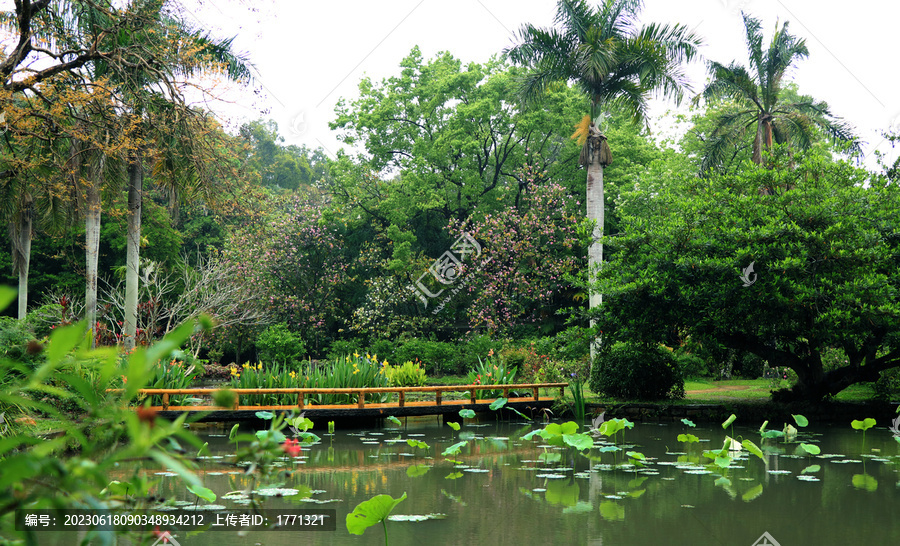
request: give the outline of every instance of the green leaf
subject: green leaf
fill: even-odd
[[[267,411],[258,411],[254,413],[256,417],[262,420],[270,420],[274,417],[274,413]]]
[[[612,501],[605,501],[600,504],[599,510],[602,518],[611,521],[620,521],[625,519],[625,507],[618,504]]]
[[[179,461],[167,454],[154,449],[150,451],[149,456],[162,465],[178,475],[187,486],[202,487],[202,484],[197,476],[190,471]]]
[[[801,415],[792,415],[793,418],[798,427],[805,427],[809,424],[808,420],[805,416]]]
[[[388,495],[378,495],[357,505],[352,512],[347,515],[346,520],[346,526],[349,533],[358,535],[362,535],[367,528],[382,522],[398,504],[407,498],[406,492],[400,498],[394,499]]]
[[[387,419],[393,423],[397,425],[401,425],[402,424],[400,420],[395,416],[388,416]]]
[[[447,479],[454,480],[462,477],[465,475],[461,472],[456,472],[449,474],[443,479]]]
[[[492,410],[498,410],[505,406],[508,401],[506,398],[499,398],[490,404],[489,408]]]
[[[741,442],[742,447],[752,454],[755,455],[762,460],[765,461],[764,455],[762,451],[758,446],[748,439],[746,439]]]
[[[699,438],[692,434],[679,434],[677,437],[677,441],[680,442],[691,443],[695,443],[699,442]]]
[[[759,484],[745,492],[742,496],[742,500],[745,502],[749,502],[759,497],[763,492],[763,484]]]
[[[764,434],[764,432],[768,423],[768,420],[765,420],[759,429],[760,434]]]
[[[619,451],[622,449],[617,446],[604,446],[598,449],[598,451],[602,453],[607,452],[612,452]]]
[[[593,439],[590,435],[582,433],[577,433],[575,434],[563,434],[562,437],[564,442],[569,445],[580,451],[587,450],[593,448]]]
[[[460,424],[456,422],[447,422],[446,424],[451,427],[454,431],[459,431],[460,429]],[[536,431],[535,431],[533,432],[538,432]]]
[[[213,503],[217,497],[215,493],[211,490],[205,487],[201,486],[188,486],[187,488],[190,492],[203,499],[210,503]]]
[[[442,454],[445,457],[459,454],[461,448],[466,445],[469,441],[461,441],[450,446],[443,451]]]
[[[801,448],[809,454],[812,455],[818,455],[822,452],[819,446],[811,444],[800,443],[799,446]]]
[[[851,427],[857,430],[862,430],[864,431],[875,426],[876,422],[874,418],[867,418],[861,421],[859,420],[855,420],[851,422]]]
[[[729,418],[724,422],[722,424],[722,428],[725,429],[729,426],[736,420],[736,416],[735,414],[731,414]]]
[[[784,431],[774,430],[767,430],[762,433],[762,437],[768,439],[779,438],[785,436]]]
[[[562,460],[562,455],[557,451],[548,452],[550,451],[542,453],[538,456],[538,460],[546,464],[556,463]]]
[[[277,443],[281,443],[286,440],[286,436],[279,431],[267,430],[261,430],[256,432],[256,438],[262,441],[268,438]]]
[[[543,429],[536,429],[538,430],[533,430],[521,437],[522,440],[528,440],[532,439],[535,435],[537,435],[541,433]]]
[[[690,420],[686,418],[682,418],[681,421],[684,424],[690,427],[696,427],[695,423],[694,423]]]
[[[852,477],[852,484],[855,488],[873,492],[877,490],[878,484],[877,480],[873,477],[867,474],[857,474]]]
[[[408,477],[419,477],[425,474],[429,471],[431,467],[427,465],[422,464],[420,465],[414,465],[407,468],[406,473]]]
[[[633,451],[627,451],[626,455],[631,458],[641,460],[645,460],[646,456],[642,453]]]
[[[412,447],[422,449],[427,449],[430,447],[427,443],[413,439],[407,439],[407,443]]]
[[[821,469],[820,465],[811,465],[804,468],[801,472],[801,474],[814,473],[819,472]]]
[[[468,418],[470,419],[475,417],[475,413],[473,410],[469,409],[461,409],[459,412],[460,417],[464,419]]]

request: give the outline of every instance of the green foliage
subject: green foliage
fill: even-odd
[[[900,395],[900,368],[894,368],[880,373],[878,380],[874,383],[873,388],[876,399],[884,401],[895,401]]]
[[[90,350],[85,324],[55,328],[43,351],[47,360],[31,371],[14,359],[0,356],[0,407],[14,405],[28,414],[41,414],[70,423],[59,437],[48,439],[36,433],[29,427],[11,428],[5,432],[0,455],[0,535],[22,539],[27,543],[37,543],[38,539],[31,532],[13,530],[13,512],[21,508],[85,508],[125,512],[148,509],[151,505],[147,483],[139,474],[113,481],[111,477],[122,461],[146,458],[178,474],[187,487],[201,495],[207,495],[199,478],[189,470],[190,463],[172,448],[191,444],[196,450],[202,445],[184,426],[184,416],[170,423],[145,410],[136,411],[125,406],[136,402],[136,390],[146,386],[157,363],[170,361],[172,353],[193,331],[194,323],[178,328],[161,342],[149,347],[140,347],[122,360],[113,349]],[[72,419],[39,399],[48,394],[64,400],[78,411],[80,418]],[[106,391],[121,385],[121,376],[126,378],[125,388],[115,392]],[[124,490],[129,492],[126,498],[118,493]],[[25,373],[9,374],[14,369]]]
[[[301,337],[290,330],[287,325],[281,323],[270,326],[260,334],[256,342],[257,351],[262,362],[295,368],[306,353],[304,343]]]
[[[0,359],[8,359],[15,360],[31,368],[35,368],[44,359],[40,344],[37,340],[33,330],[26,320],[19,320],[9,317],[0,317]]]
[[[395,351],[395,360],[399,362],[411,361],[422,363],[426,371],[430,369],[433,375],[440,375],[444,373],[460,373],[460,352],[457,344],[423,339],[414,339],[401,340]]]
[[[751,352],[774,367],[790,367],[799,379],[791,391],[778,394],[783,399],[806,398],[816,401],[845,387],[848,377],[855,381],[878,379],[876,373],[900,364],[900,354],[886,349],[894,345],[900,326],[900,268],[895,267],[900,253],[900,239],[895,237],[900,213],[900,187],[886,184],[854,166],[811,155],[786,157],[777,149],[770,169],[748,165],[736,174],[668,181],[666,187],[651,185],[628,195],[629,205],[619,207],[628,228],[607,243],[610,259],[599,275],[598,292],[605,294],[597,325],[609,338],[652,341],[674,346],[682,339],[711,340],[733,350]],[[840,368],[825,373],[819,355],[831,347],[842,347],[850,362]],[[755,271],[744,282],[741,277],[752,262]],[[868,218],[866,222],[848,221],[848,218]]]
[[[655,400],[669,397],[680,398],[684,397],[684,382],[671,351],[661,347],[642,344],[619,342],[599,352],[590,381],[590,387],[592,391],[620,398]]]
[[[503,385],[514,384],[517,371],[516,367],[509,367],[501,360],[494,358],[487,358],[483,363],[479,357],[479,362],[475,369],[469,372],[468,377],[468,384],[479,385]],[[496,398],[504,394],[499,390],[481,390],[479,396],[486,398]]]
[[[237,388],[339,388],[384,387],[390,386],[384,369],[386,364],[379,364],[376,356],[354,354],[335,359],[332,363],[313,367],[307,364],[297,371],[278,366],[265,366],[261,363],[254,365],[246,363],[237,371],[232,372],[230,387]],[[297,395],[267,394],[242,395],[241,400],[242,405],[285,405],[296,404]],[[306,394],[306,404],[350,404],[358,401],[356,394]],[[382,402],[387,400],[389,393],[366,395],[369,402]]]
[[[417,363],[408,361],[403,364],[398,366],[393,366],[389,364],[384,366],[384,372],[391,386],[410,387],[424,386],[427,382],[425,370]]]

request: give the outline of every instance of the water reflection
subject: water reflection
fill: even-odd
[[[375,495],[408,496],[393,512],[401,516],[434,516],[423,521],[390,521],[387,526],[391,544],[545,544],[649,545],[752,544],[766,531],[783,545],[900,544],[900,527],[893,523],[898,484],[899,446],[884,429],[869,431],[863,452],[859,434],[849,429],[802,430],[795,443],[760,442],[758,430],[735,428],[733,434],[754,440],[763,450],[763,459],[737,450],[719,467],[702,453],[721,448],[725,435],[720,427],[690,429],[701,441],[681,444],[675,438],[685,430],[682,425],[639,424],[627,434],[628,445],[597,444],[588,458],[571,450],[542,445],[540,437],[522,441],[521,436],[539,426],[526,423],[502,423],[465,427],[458,433],[430,422],[418,427],[340,431],[304,451],[293,465],[286,460],[281,482],[266,485],[283,489],[267,497],[265,508],[334,508],[338,522],[336,532],[260,532],[239,536],[232,532],[209,532],[178,538],[182,546],[233,544],[383,544],[381,526],[370,528],[363,537],[348,535],[344,523],[345,516],[359,503]],[[205,485],[218,494],[217,504],[238,508],[253,480],[226,462],[233,449],[224,434],[205,433],[212,455],[201,467]],[[197,499],[161,468],[144,469],[159,479],[156,495],[192,503]],[[798,447],[801,441],[821,447],[820,455],[813,456]],[[468,441],[455,455],[443,456],[443,451],[461,441]],[[643,462],[626,456],[626,450],[644,454]]]

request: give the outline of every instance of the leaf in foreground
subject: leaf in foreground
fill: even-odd
[[[346,520],[346,526],[349,533],[358,535],[362,535],[367,528],[382,522],[399,503],[406,499],[407,496],[405,492],[400,498],[396,499],[384,494],[376,496],[357,505],[352,512],[347,515]]]

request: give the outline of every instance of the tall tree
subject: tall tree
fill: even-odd
[[[808,148],[815,140],[817,131],[821,131],[838,141],[846,143],[852,151],[859,152],[859,147],[849,126],[831,113],[826,103],[809,97],[786,93],[785,74],[796,62],[807,57],[809,53],[804,39],[799,39],[788,32],[788,22],[776,27],[767,48],[763,50],[763,40],[760,21],[747,14],[742,14],[749,62],[749,68],[735,62],[725,65],[715,61],[708,62],[711,79],[699,96],[707,99],[726,98],[733,101],[732,107],[721,112],[707,141],[701,166],[702,172],[723,165],[736,144],[747,141],[748,132],[753,134],[751,158],[756,165],[763,164],[763,150],[769,151],[774,143],[790,143],[802,149]]]
[[[127,174],[128,212],[124,343],[126,348],[134,347],[137,325],[141,210],[146,157],[153,157],[161,171],[176,164],[185,171],[192,171],[192,162],[183,160],[191,155],[178,148],[180,144],[193,145],[193,132],[202,122],[203,114],[187,105],[179,80],[211,71],[220,73],[235,81],[245,81],[251,77],[246,59],[230,50],[233,39],[213,39],[208,35],[192,28],[169,7],[167,0],[132,0],[122,10],[139,14],[138,23],[127,31],[104,35],[100,39],[110,47],[127,52],[113,59],[100,59],[90,63],[92,80],[105,79],[113,89],[122,109],[122,125],[132,141],[126,152]],[[115,7],[78,14],[84,26],[107,26],[107,20],[119,16]],[[184,181],[184,177],[175,176],[176,169],[168,169],[170,182]],[[192,172],[186,172],[187,179],[195,178]]]
[[[648,97],[655,92],[677,99],[682,97],[686,82],[681,66],[682,62],[691,60],[696,54],[701,39],[684,26],[651,24],[640,26],[637,19],[643,4],[642,0],[604,0],[596,9],[583,0],[558,0],[554,28],[538,28],[528,23],[519,30],[517,44],[505,50],[505,54],[514,62],[532,67],[522,81],[520,96],[526,104],[534,102],[544,95],[549,86],[559,82],[576,84],[590,101],[589,114],[583,119],[578,132],[585,140],[581,160],[587,168],[587,217],[594,222],[593,241],[589,248],[589,279],[593,279],[603,260],[604,201],[603,168],[613,160],[605,137],[598,127],[601,113],[615,104],[629,112],[634,122],[646,122]],[[590,309],[599,306],[602,300],[601,294],[592,290],[590,296]]]

